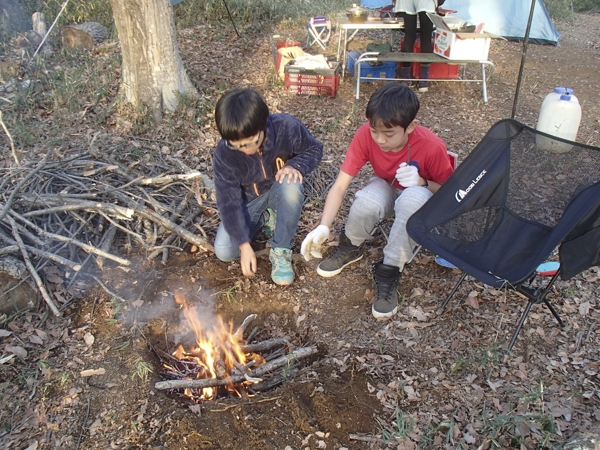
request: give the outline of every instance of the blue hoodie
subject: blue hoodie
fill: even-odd
[[[265,133],[266,137],[258,152],[252,155],[247,155],[239,151],[228,148],[224,140],[219,141],[213,155],[213,168],[218,210],[225,229],[230,236],[233,244],[237,246],[251,241],[250,231],[244,208],[247,203],[268,191],[275,181],[274,175],[283,164],[295,168],[305,177],[321,162],[323,151],[323,144],[315,138],[299,120],[287,114],[271,114],[268,118]]]

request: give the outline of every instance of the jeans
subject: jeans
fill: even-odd
[[[402,271],[405,265],[412,257],[416,243],[407,235],[406,224],[411,215],[415,213],[433,194],[427,188],[416,186],[407,188],[403,190],[396,189],[384,180],[375,176],[366,187],[356,192],[355,199],[351,207],[345,227],[345,233],[352,243],[357,246],[370,237],[375,226],[383,219],[395,217],[389,236],[387,244],[384,248],[384,264],[396,266]]]
[[[269,191],[252,200],[243,206],[247,224],[252,238],[261,230],[268,218],[267,207],[276,212],[276,222],[274,234],[269,241],[272,248],[292,248],[304,200],[304,187],[302,183],[287,183],[287,176],[282,184],[276,181]],[[232,261],[240,257],[239,247],[232,244],[230,236],[221,222],[218,228],[214,244],[215,255],[222,261]]]

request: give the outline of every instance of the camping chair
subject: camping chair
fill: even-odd
[[[506,350],[511,350],[533,304],[544,304],[562,327],[562,321],[547,297],[559,275],[564,281],[593,266],[600,265],[600,149],[552,137],[511,119],[497,122],[433,197],[408,220],[407,231],[414,241],[450,262],[464,272],[437,312],[441,314],[467,274],[490,286],[515,290],[528,300]],[[549,281],[543,283],[536,275],[536,269],[559,247],[559,268]]]
[[[325,16],[315,16],[310,19],[308,25],[308,30],[307,43],[306,47],[309,48],[316,43],[324,50],[326,49],[326,46],[330,39],[331,35],[331,22],[327,20]]]

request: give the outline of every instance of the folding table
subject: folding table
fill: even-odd
[[[338,22],[339,34],[337,56],[338,62],[342,56],[342,78],[344,78],[347,58],[347,45],[360,30],[364,31],[380,29],[385,30],[400,30],[404,28],[404,24],[401,19],[392,22],[379,19],[375,20],[368,20],[363,23],[353,23],[346,19],[339,19]],[[390,37],[390,42],[393,46],[393,32]],[[348,38],[348,30],[352,31],[351,35]],[[342,45],[342,39],[343,41],[343,48]]]

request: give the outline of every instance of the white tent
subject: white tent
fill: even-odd
[[[485,21],[485,31],[511,39],[523,40],[525,34],[531,5],[530,1],[516,0],[446,0],[442,8],[459,11],[454,15],[475,25]],[[533,18],[529,38],[529,42],[540,44],[552,44],[557,45],[560,35],[554,27],[544,4],[543,0],[536,0]]]

